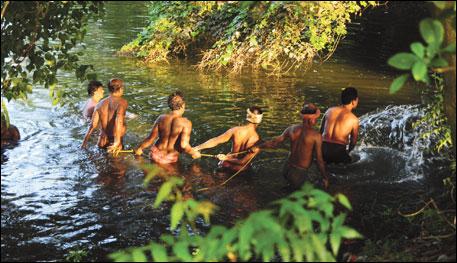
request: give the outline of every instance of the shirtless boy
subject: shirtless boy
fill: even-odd
[[[283,175],[293,188],[298,188],[308,179],[308,169],[311,165],[313,158],[312,159],[314,151],[317,161],[318,167],[323,178],[324,186],[328,187],[328,180],[322,155],[321,147],[322,143],[322,137],[320,133],[312,128],[317,122],[320,112],[318,108],[312,104],[305,104],[302,109],[301,112],[302,123],[290,126],[279,136],[269,141],[264,142],[257,147],[254,147],[250,150],[254,152],[264,148],[275,148],[286,140],[290,140],[290,154],[284,166]]]
[[[98,126],[100,124],[101,126],[97,145],[101,148],[105,148],[109,146],[108,151],[116,151],[122,149],[122,139],[126,131],[125,121],[125,114],[129,103],[123,98],[124,86],[124,82],[120,79],[111,79],[108,83],[108,87],[110,94],[110,96],[100,101],[95,107],[89,128],[82,144],[82,148],[85,148],[90,137],[93,132]]]
[[[254,106],[247,109],[246,124],[242,126],[237,126],[230,129],[218,136],[209,140],[202,144],[195,147],[194,150],[199,151],[201,150],[215,147],[220,144],[227,142],[231,139],[232,145],[231,153],[236,153],[245,151],[256,144],[260,138],[256,130],[259,124],[261,123],[263,115],[262,110],[258,107]],[[219,161],[219,167],[227,168],[234,171],[238,171],[245,166],[248,161],[251,160],[256,153],[252,152],[241,155],[236,155],[232,157],[224,155],[218,155]]]
[[[160,115],[156,120],[149,135],[135,151],[135,155],[142,155],[144,149],[153,144],[150,151],[150,155],[151,159],[160,164],[170,164],[178,161],[179,154],[183,152],[188,154],[195,158],[199,158],[200,156],[199,152],[192,149],[189,143],[192,126],[192,122],[183,116],[186,104],[182,93],[178,91],[171,94],[168,98],[168,105],[172,112]]]

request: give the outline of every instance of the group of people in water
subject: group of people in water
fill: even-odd
[[[351,112],[358,106],[358,96],[356,88],[348,87],[341,92],[341,105],[329,108],[325,113],[321,123],[320,132],[314,129],[321,114],[320,110],[312,103],[304,103],[300,113],[302,123],[289,126],[282,134],[270,140],[262,141],[257,131],[264,114],[260,107],[252,106],[246,110],[246,123],[240,126],[232,127],[222,134],[194,147],[190,146],[190,138],[192,130],[192,122],[183,116],[186,108],[186,104],[183,94],[177,91],[168,96],[168,105],[171,111],[157,117],[149,134],[134,151],[134,155],[142,155],[144,149],[150,148],[149,156],[155,163],[166,164],[176,163],[180,154],[185,153],[198,160],[202,155],[200,151],[215,147],[220,144],[231,141],[232,145],[231,151],[228,155],[220,154],[216,156],[219,160],[219,166],[237,172],[245,170],[256,155],[264,149],[277,147],[286,140],[290,141],[290,154],[284,166],[283,174],[292,187],[299,188],[308,178],[308,171],[312,163],[314,154],[325,187],[329,186],[326,168],[327,163],[348,163],[352,161],[349,153],[356,145],[359,126],[359,119]],[[88,86],[88,93],[91,97],[86,103],[83,110],[83,114],[91,123],[81,146],[85,148],[92,133],[100,126],[100,131],[97,144],[102,148],[107,148],[109,152],[117,152],[123,148],[123,137],[126,132],[125,117],[128,105],[127,100],[123,98],[124,90],[124,82],[120,79],[111,79],[108,83],[109,96],[103,99],[104,87],[100,81],[91,81]]]

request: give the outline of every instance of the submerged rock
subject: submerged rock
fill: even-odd
[[[20,139],[20,135],[19,131],[17,127],[11,124],[7,128],[6,122],[2,117],[1,126],[1,145],[3,149],[3,146],[13,145],[17,143]]]

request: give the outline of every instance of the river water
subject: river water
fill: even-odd
[[[85,83],[81,84],[70,74],[62,72],[59,76],[60,83],[65,84],[72,102],[63,107],[52,107],[47,90],[37,87],[27,102],[16,101],[8,103],[11,121],[21,132],[22,139],[16,147],[2,151],[1,178],[1,259],[16,261],[48,261],[63,260],[70,250],[82,249],[88,251],[90,260],[106,260],[106,254],[132,245],[143,245],[169,231],[169,207],[151,208],[159,184],[143,189],[144,172],[133,164],[137,162],[129,155],[113,158],[95,148],[95,135],[88,150],[81,150],[80,145],[87,128],[79,111],[86,99]],[[169,65],[143,66],[137,59],[115,56],[116,51],[135,36],[147,23],[147,4],[140,2],[107,2],[105,16],[91,19],[85,41],[86,47],[82,62],[95,65],[99,80],[106,84],[108,79],[116,77],[125,80],[125,96],[129,103],[128,111],[138,116],[127,120],[128,134],[125,139],[126,148],[135,147],[149,132],[156,117],[167,109],[166,98],[172,91],[180,90],[184,93],[187,103],[186,117],[193,121],[192,145],[203,142],[235,125],[244,123],[245,109],[251,105],[261,106],[265,110],[264,119],[258,130],[262,138],[270,138],[281,133],[288,125],[299,122],[298,112],[304,101],[314,102],[324,111],[330,106],[338,104],[341,89],[347,86],[358,87],[360,102],[355,114],[359,116],[386,105],[415,104],[421,101],[414,87],[410,85],[394,96],[388,95],[388,88],[395,75],[378,57],[367,57],[370,66],[360,62],[359,56],[369,56],[351,45],[350,40],[342,42],[341,52],[324,64],[314,66],[309,72],[280,78],[268,77],[261,73],[246,73],[236,76],[214,73],[201,73],[194,69],[191,62],[171,60]],[[400,193],[406,196],[420,185],[421,175],[409,173],[406,169],[403,153],[387,148],[359,148],[354,151],[364,160],[360,166],[342,171],[330,170],[336,182],[332,191],[343,191],[356,203],[371,203],[386,198],[394,204]],[[281,168],[288,150],[281,150],[274,152],[262,153],[254,160],[252,172],[234,179],[224,187],[198,195],[193,190],[188,193],[199,199],[208,199],[220,207],[212,222],[229,225],[253,211],[263,208],[270,202],[285,195],[285,182],[281,175]],[[179,164],[170,171],[186,178],[186,184],[195,189],[211,186],[222,182],[230,176],[215,172],[217,161],[210,159],[193,160],[183,155]],[[229,151],[229,145],[224,145],[205,153],[223,153]],[[199,225],[203,230],[207,227],[200,221]],[[351,60],[351,54],[358,58]]]

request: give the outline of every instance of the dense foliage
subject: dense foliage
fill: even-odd
[[[416,126],[422,125],[428,129],[425,133],[421,134],[421,138],[425,139],[433,136],[437,138],[436,140],[437,142],[435,148],[429,150],[440,152],[443,154],[448,154],[441,149],[451,148],[452,144],[451,130],[450,130],[444,110],[443,99],[443,78],[439,77],[438,74],[434,74],[430,77],[433,81],[432,88],[428,89],[424,91],[427,96],[431,98],[427,105],[425,110],[426,114],[413,125]]]
[[[388,64],[398,69],[410,71],[410,72],[403,74],[395,79],[390,87],[390,93],[396,93],[401,88],[408,78],[412,75],[414,80],[430,84],[430,80],[429,71],[442,72],[442,68],[446,67],[450,64],[442,57],[446,53],[455,53],[455,42],[450,44],[446,47],[442,47],[444,36],[444,28],[442,24],[439,20],[429,18],[421,21],[419,27],[421,34],[426,43],[425,45],[420,42],[413,42],[410,46],[412,52],[404,52],[396,54],[388,60]]]
[[[335,213],[335,203],[337,202],[347,208],[352,209],[348,200],[343,194],[338,194],[334,197],[307,184],[287,197],[274,202],[271,209],[254,212],[246,219],[240,221],[230,228],[222,226],[212,226],[206,237],[195,234],[195,221],[198,216],[202,216],[208,224],[210,216],[215,211],[215,206],[207,201],[197,201],[193,199],[185,199],[179,187],[184,183],[182,178],[162,176],[164,181],[158,193],[153,206],[158,207],[163,201],[170,200],[174,202],[171,209],[171,230],[175,230],[180,223],[180,230],[177,237],[170,235],[162,235],[159,242],[153,242],[143,247],[131,248],[111,254],[110,257],[116,261],[183,261],[187,262],[192,261],[198,262],[205,261],[241,261],[258,260],[269,261],[280,258],[284,261],[335,261],[342,239],[352,239],[362,237],[359,233],[353,229],[344,225],[346,213]],[[151,181],[158,171],[154,166],[150,166],[145,182]],[[187,229],[190,225],[192,232]]]
[[[32,93],[33,85],[41,84],[48,88],[54,104],[57,103],[62,94],[62,89],[58,89],[57,70],[63,70],[74,71],[78,79],[95,78],[93,74],[86,77],[86,72],[91,66],[78,64],[78,57],[81,53],[71,52],[74,48],[83,38],[86,32],[84,26],[87,20],[87,15],[100,13],[101,2],[79,1],[2,1],[1,26],[2,43],[1,48],[1,95],[7,99],[26,98],[28,93]],[[2,107],[2,116],[6,109]]]
[[[427,114],[417,124],[427,123],[431,130],[421,136],[424,137],[437,136],[439,139],[436,148],[431,150],[440,150],[445,146],[453,145],[452,136],[448,123],[448,119],[452,116],[446,116],[444,101],[444,87],[443,78],[439,75],[445,72],[452,72],[455,76],[455,68],[449,68],[449,61],[444,58],[446,54],[455,54],[456,50],[455,37],[453,42],[445,46],[444,41],[445,31],[443,25],[440,20],[436,19],[426,18],[419,23],[419,31],[426,44],[415,42],[410,45],[411,52],[404,52],[396,54],[388,60],[388,64],[395,68],[408,72],[396,78],[392,83],[390,87],[390,93],[395,93],[402,88],[404,84],[411,76],[416,81],[425,83],[428,86],[422,91],[432,98],[428,103],[428,109]],[[451,18],[453,22],[453,29],[455,32],[455,12],[456,4],[454,1],[450,7],[447,2],[437,2],[433,2],[438,9],[441,10],[440,15],[442,19]]]
[[[187,56],[192,51],[201,51],[198,65],[200,69],[218,70],[224,68],[228,69],[232,72],[240,72],[243,68],[251,67],[256,69],[261,68],[275,74],[307,68],[314,58],[326,59],[332,54],[341,38],[347,33],[346,24],[351,21],[351,15],[361,13],[363,8],[376,5],[375,1],[326,1],[318,2],[282,1],[233,1],[189,2],[157,1],[150,4],[150,24],[136,39],[122,48],[120,53],[129,54],[143,58],[148,62],[163,62],[174,56]]]

